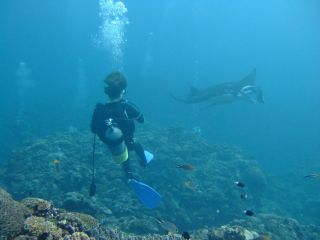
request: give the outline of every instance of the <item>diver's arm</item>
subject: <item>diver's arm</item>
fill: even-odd
[[[136,105],[128,101],[126,101],[125,104],[125,108],[128,115],[129,119],[133,119],[140,123],[144,123],[144,116],[140,111]]]

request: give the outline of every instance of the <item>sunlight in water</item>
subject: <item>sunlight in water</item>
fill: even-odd
[[[31,78],[31,71],[26,62],[21,61],[18,66],[16,70],[16,87],[18,102],[19,105],[18,110],[18,119],[23,114],[25,107],[25,105],[29,96],[28,95],[30,91],[34,86],[34,83]]]

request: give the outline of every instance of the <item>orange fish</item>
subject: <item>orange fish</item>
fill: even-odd
[[[60,160],[56,159],[55,158],[52,162],[55,167],[57,172],[59,173],[60,171]]]
[[[260,235],[258,239],[261,240],[271,240],[271,237],[267,235]]]
[[[195,170],[195,167],[192,165],[188,163],[186,163],[178,164],[177,162],[176,167],[176,168],[180,168],[184,170],[191,171]]]

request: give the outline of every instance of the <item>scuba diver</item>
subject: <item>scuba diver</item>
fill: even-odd
[[[134,104],[124,99],[127,86],[127,81],[124,75],[118,71],[114,71],[108,75],[104,81],[107,86],[103,89],[110,99],[106,104],[98,103],[96,106],[92,117],[91,126],[91,131],[98,136],[101,141],[107,145],[115,162],[122,165],[125,175],[127,185],[133,190],[139,199],[147,208],[156,208],[160,202],[160,194],[150,186],[136,180],[133,176],[130,166],[129,154],[128,151],[135,151],[139,158],[140,165],[144,167],[153,159],[153,155],[149,152],[144,150],[141,144],[136,141],[134,137],[135,127],[135,121],[142,124],[144,121],[144,116]],[[90,196],[94,196],[96,188],[94,181],[94,156],[95,142],[94,140],[93,157],[93,167],[92,182],[90,188]]]
[[[108,75],[104,81],[107,85],[104,90],[110,100],[109,102],[105,104],[99,103],[97,104],[92,117],[91,128],[92,132],[98,135],[101,141],[105,143],[109,148],[116,163],[121,164],[127,180],[132,179],[133,177],[130,167],[130,163],[128,153],[128,151],[134,150],[139,157],[141,166],[145,167],[152,157],[150,153],[144,150],[141,144],[134,140],[134,136],[135,126],[134,119],[139,123],[144,123],[144,116],[135,105],[124,99],[124,96],[126,92],[127,81],[123,74],[118,71],[115,71]]]

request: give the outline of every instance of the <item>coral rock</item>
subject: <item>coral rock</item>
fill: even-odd
[[[30,235],[35,236],[36,236],[40,239],[44,238],[45,239],[57,239],[62,236],[62,230],[57,227],[53,222],[49,221],[42,217],[30,216],[32,217],[27,218],[25,222],[25,229]]]
[[[258,240],[259,238],[259,234],[253,231],[250,231],[242,227],[238,226],[231,226],[233,227],[227,226],[222,226],[221,228],[215,229],[209,232],[208,235],[208,239],[211,240]]]
[[[77,192],[68,192],[62,204],[63,208],[69,211],[77,211],[81,208],[84,212],[92,214],[96,213],[97,209],[93,202],[82,194]]]
[[[90,240],[89,236],[86,234],[82,232],[77,232],[73,234],[72,235],[70,239],[73,240]]]
[[[52,207],[52,204],[49,202],[45,200],[38,198],[28,198],[24,199],[20,202],[23,204],[28,208],[34,212],[32,213],[41,213],[49,211]]]
[[[24,222],[26,214],[27,215],[31,213],[21,204],[13,200],[9,194],[7,192],[0,188],[0,236],[3,236],[10,239],[19,234],[23,228],[23,227]]]

